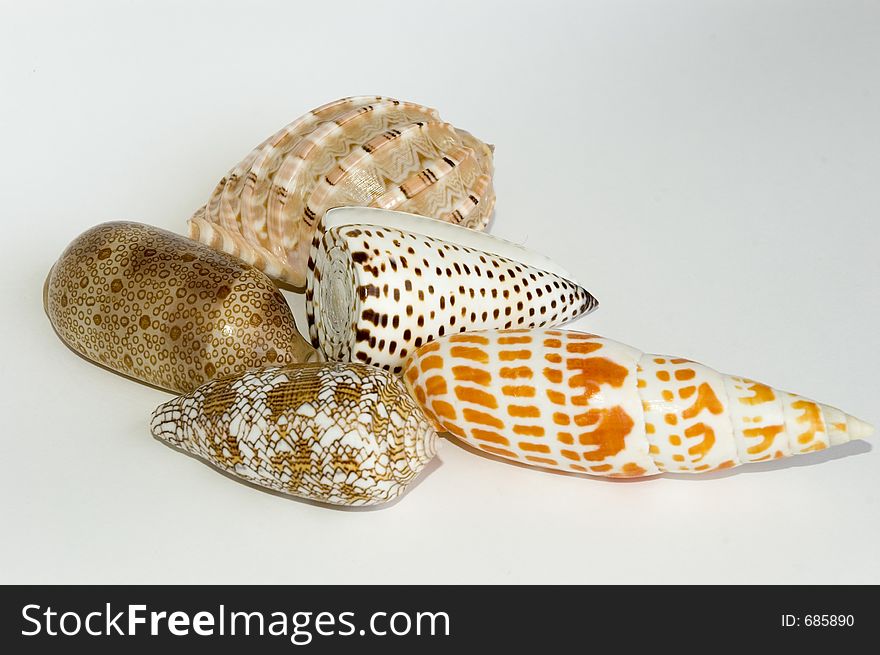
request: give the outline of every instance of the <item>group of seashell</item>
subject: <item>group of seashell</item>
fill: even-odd
[[[834,408],[684,359],[650,354],[595,335],[554,328],[595,309],[595,298],[551,260],[484,233],[494,204],[492,147],[441,120],[434,109],[380,97],[353,97],[331,103],[302,116],[259,145],[220,182],[207,202],[189,221],[191,239],[139,223],[115,222],[93,227],[72,242],[49,273],[44,292],[45,309],[59,337],[77,353],[116,372],[183,395],[159,406],[152,416],[153,435],[254,484],[313,500],[342,505],[371,505],[398,497],[435,454],[441,431],[491,455],[542,468],[615,477],[649,476],[665,472],[703,472],[819,450],[872,434],[869,425]],[[305,289],[310,345],[300,336],[286,301],[271,279]]]

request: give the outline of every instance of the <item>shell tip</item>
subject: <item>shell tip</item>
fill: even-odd
[[[873,435],[875,430],[874,426],[853,416],[847,415],[847,431],[851,440],[860,439],[865,439]]]

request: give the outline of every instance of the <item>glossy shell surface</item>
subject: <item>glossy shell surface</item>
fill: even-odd
[[[620,477],[648,476],[666,472],[699,473],[820,450],[872,434],[873,427],[834,408],[745,378],[726,375],[687,359],[650,354],[598,336],[563,330],[512,330],[467,333],[445,337],[420,348],[406,365],[405,379],[414,396],[439,428],[487,453],[531,465],[566,471]]]
[[[152,417],[153,435],[249,482],[270,489],[318,501],[342,505],[369,505],[385,502],[399,496],[435,454],[437,434],[410,395],[401,380],[382,370],[355,364],[312,364],[257,369],[240,377],[210,382],[193,392],[159,406]]]
[[[542,256],[492,236],[418,216],[367,208],[344,208],[328,211],[315,235],[305,302],[311,342],[329,360],[367,363],[400,373],[407,357],[420,346],[446,334],[492,328],[555,326],[570,321],[594,309],[597,301],[565,271]]]
[[[256,366],[300,362],[315,358],[315,352],[300,335],[284,297],[269,278],[251,266],[183,236],[139,223],[115,222],[98,225],[73,240],[52,269],[46,282],[44,302],[47,314],[58,335],[72,349],[88,359],[133,378],[179,393],[192,390],[215,377],[236,375]]]
[[[359,96],[331,102],[300,117],[259,145],[221,180],[209,200],[190,220],[190,235],[210,246],[230,253],[258,267],[272,277],[295,286],[304,286],[310,242],[317,223],[327,209],[339,206],[373,206],[425,215],[479,230],[486,228],[494,205],[492,148],[470,134],[442,121],[435,109],[379,96]]]

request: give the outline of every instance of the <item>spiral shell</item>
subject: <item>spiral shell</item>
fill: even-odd
[[[435,425],[485,452],[534,466],[617,477],[648,476],[664,472],[705,472],[815,451],[871,435],[873,427],[834,408],[745,378],[723,374],[687,359],[647,354],[625,345],[590,334],[556,330],[503,330],[468,333],[443,338],[420,348],[406,364],[405,381]]]
[[[369,505],[385,502],[399,496],[436,453],[437,435],[400,380],[384,371],[360,364],[311,364],[256,369],[237,378],[212,381],[191,393],[158,406],[152,417],[153,435],[251,483],[288,494],[337,505]]]
[[[281,293],[264,274],[237,259],[179,235],[139,223],[113,222],[98,225],[74,239],[48,274],[44,298],[47,315],[60,338],[75,351],[93,361],[128,376],[178,393],[189,391],[216,377],[230,376],[267,363],[282,364],[312,360],[317,355],[298,333],[291,311]]]
[[[305,305],[311,341],[330,360],[356,360],[400,373],[407,356],[420,346],[444,334],[491,328],[555,326],[578,317],[594,309],[598,302],[582,287],[571,280],[569,274],[544,257],[497,238],[419,216],[377,209],[348,207],[327,211],[314,237]]]
[[[343,98],[307,113],[262,143],[220,181],[207,204],[190,219],[190,236],[213,247],[235,255],[274,277],[294,286],[304,286],[310,243],[316,224],[327,209],[337,206],[373,206],[425,215],[477,229],[485,229],[494,205],[492,149],[469,133],[442,122],[436,110],[412,103],[376,96]]]

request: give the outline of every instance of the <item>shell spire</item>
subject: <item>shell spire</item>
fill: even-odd
[[[238,377],[212,381],[187,394],[160,405],[153,414],[151,428],[155,437],[196,456],[229,473],[260,486],[317,501],[342,505],[369,505],[386,502],[400,495],[436,453],[438,436],[401,381],[387,372],[364,365],[314,363],[252,370]]]
[[[441,429],[485,452],[534,466],[616,477],[648,476],[666,472],[700,473],[826,449],[873,434],[872,426],[835,408],[743,377],[726,375],[687,359],[649,354],[595,335],[559,330],[500,330],[468,333],[442,338],[419,349],[406,364],[405,382],[432,421]]]
[[[301,116],[258,146],[220,181],[208,201],[190,220],[191,237],[238,257],[288,284],[303,287],[311,238],[318,220],[328,208],[339,206],[374,206],[425,215],[479,230],[486,228],[496,199],[492,184],[494,150],[471,134],[442,121],[435,109],[379,96],[359,96],[334,101]]]

